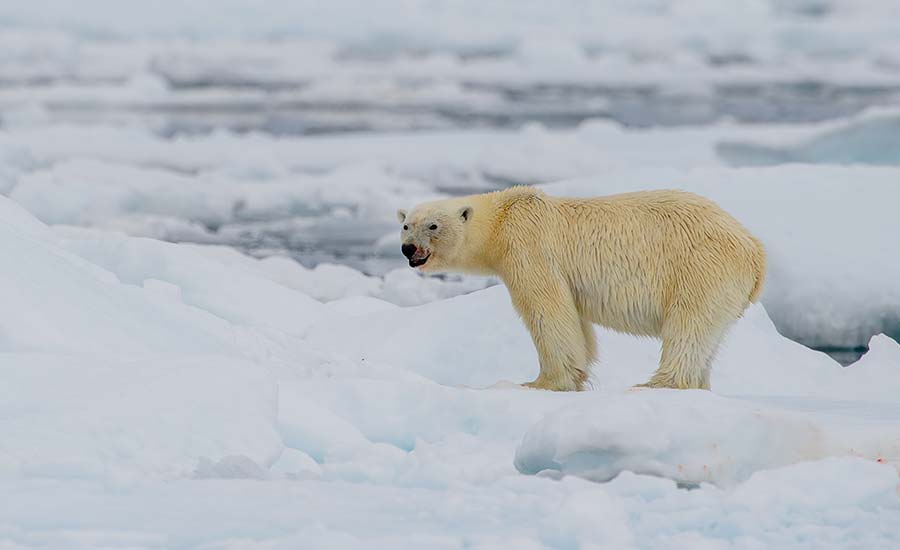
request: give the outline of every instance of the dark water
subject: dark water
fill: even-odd
[[[350,266],[368,275],[380,276],[391,270],[407,266],[398,246],[394,248],[376,249],[376,242],[384,235],[397,231],[396,224],[369,220],[355,220],[349,230],[346,223],[337,223],[328,217],[316,220],[302,231],[270,229],[259,230],[249,229],[238,231],[223,242],[255,257],[264,257],[276,254],[289,256],[310,269],[321,263],[337,263]]]
[[[854,114],[867,107],[900,103],[900,87],[842,86],[812,82],[718,85],[708,93],[692,94],[670,92],[656,86],[536,85],[509,86],[463,83],[463,87],[491,100],[471,104],[467,102],[430,103],[407,99],[387,102],[367,98],[362,93],[358,99],[338,101],[281,99],[265,95],[259,98],[178,103],[177,92],[206,88],[228,91],[228,83],[197,80],[174,82],[176,100],[163,103],[115,106],[102,102],[55,102],[48,106],[51,116],[62,121],[125,123],[143,123],[163,135],[199,134],[221,129],[242,132],[258,131],[275,135],[311,135],[350,132],[369,132],[474,128],[515,129],[528,122],[539,122],[550,128],[573,127],[588,119],[610,119],[630,127],[642,127],[708,124],[726,118],[745,123],[793,123],[816,122]],[[271,88],[272,83],[230,83],[234,91]]]
[[[827,347],[813,349],[827,353],[827,354],[844,366],[850,365],[861,358],[868,350],[866,347],[843,348]]]
[[[299,135],[472,128],[513,129],[533,120],[554,128],[569,128],[591,118],[605,118],[636,127],[708,124],[727,117],[748,123],[791,122],[812,122],[850,115],[872,106],[900,103],[900,88],[828,85],[812,82],[788,84],[721,85],[708,94],[692,95],[669,93],[654,87],[628,87],[557,85],[507,86],[468,85],[496,98],[487,108],[463,104],[385,103],[362,99],[352,102],[253,100],[199,104],[192,102],[115,109],[103,104],[58,104],[51,107],[51,116],[63,120],[141,123],[164,135],[201,134],[223,128],[239,132],[259,132],[277,135]],[[344,263],[372,274],[381,274],[392,267],[400,254],[373,250],[375,241],[395,227],[372,220],[356,220],[352,232],[323,216],[301,232],[261,224],[221,232],[215,239],[258,256],[275,252],[290,254],[310,267],[325,261]],[[195,81],[175,81],[176,91],[221,86],[223,82]],[[494,181],[485,173],[483,179],[498,188],[513,184],[534,182]],[[434,188],[450,194],[483,191],[487,189],[440,189],[437,181]],[[271,83],[234,83],[240,89],[271,86]]]

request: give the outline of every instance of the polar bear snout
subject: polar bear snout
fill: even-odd
[[[401,246],[401,251],[408,260],[409,266],[415,268],[423,266],[427,262],[431,255],[429,249],[420,248],[413,244],[408,243]]]

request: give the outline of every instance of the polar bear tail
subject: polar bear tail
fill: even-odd
[[[766,277],[767,267],[767,260],[765,251],[761,244],[757,240],[758,248],[758,253],[754,259],[755,275],[755,280],[754,285],[750,293],[749,298],[749,303],[756,303],[761,295]]]

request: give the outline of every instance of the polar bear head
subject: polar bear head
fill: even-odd
[[[464,245],[467,226],[472,219],[474,211],[472,206],[452,199],[421,204],[409,212],[401,209],[396,213],[401,225],[401,251],[408,260],[410,266],[425,272],[437,272],[451,270],[460,263],[461,255],[465,254]]]

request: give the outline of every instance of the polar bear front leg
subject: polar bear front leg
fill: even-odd
[[[530,333],[538,354],[540,365],[540,373],[536,379],[524,386],[555,391],[577,391],[582,389],[588,377],[588,367],[592,357],[593,343],[586,342],[586,331],[569,290],[565,284],[556,281],[551,277],[540,277],[532,281],[541,281],[537,287],[529,287],[521,284],[508,286],[514,304]]]

